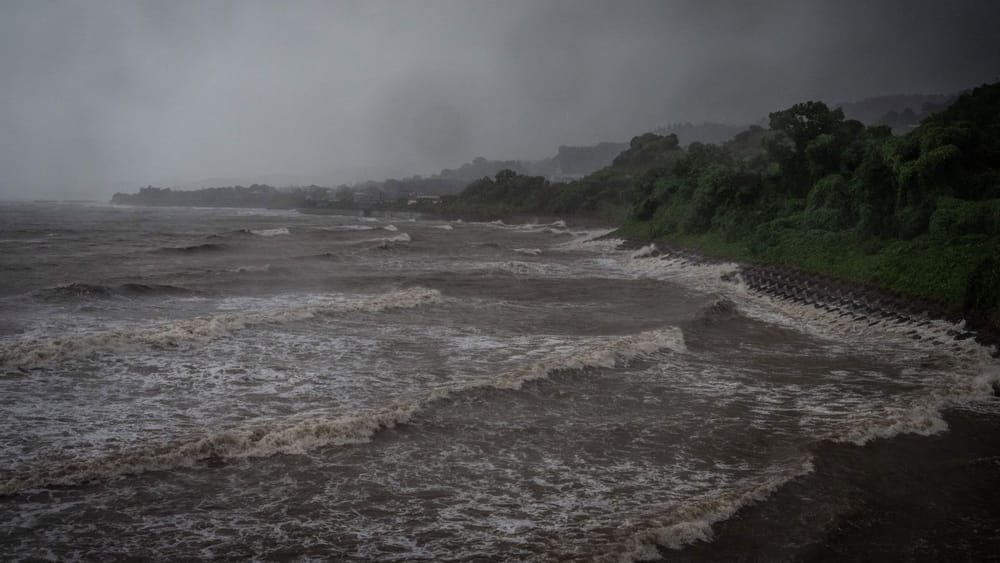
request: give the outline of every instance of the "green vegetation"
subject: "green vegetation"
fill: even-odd
[[[538,214],[596,218],[619,224],[628,218],[636,195],[635,190],[638,180],[658,170],[663,170],[683,155],[676,135],[663,136],[648,133],[633,139],[627,149],[616,157],[611,165],[577,180],[566,183],[553,183],[540,176],[526,176],[509,169],[500,171],[494,178],[485,177],[472,183],[456,197],[445,199],[440,210],[451,214],[500,218],[513,215]]]
[[[693,143],[679,158],[636,183],[634,211],[618,232],[627,237],[669,241],[722,257],[780,265],[881,287],[908,296],[936,301],[965,311],[981,323],[1000,325],[1000,146],[1000,84],[992,84],[962,95],[949,108],[926,117],[914,131],[894,137],[886,126],[866,126],[819,102],[807,102],[770,114],[769,128],[751,128],[721,146]]]

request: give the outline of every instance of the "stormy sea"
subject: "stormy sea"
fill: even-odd
[[[998,368],[989,351],[949,322],[927,318],[866,318],[757,291],[744,284],[735,265],[656,255],[651,247],[626,250],[604,230],[552,220],[478,223],[404,216],[309,215],[288,211],[20,203],[0,207],[0,560],[632,561],[637,560],[793,560],[840,553],[843,561],[875,549],[891,558],[977,559],[986,545],[1000,545],[996,514],[976,504],[1000,472]],[[915,492],[912,509],[890,498],[896,489]]]

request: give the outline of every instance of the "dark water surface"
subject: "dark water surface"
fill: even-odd
[[[618,251],[614,241],[592,242],[601,232],[556,223],[515,225],[309,215],[281,211],[4,204],[0,214],[0,559],[142,559],[421,560],[634,560],[648,558],[712,538],[712,530],[742,507],[769,497],[800,475],[823,475],[824,449],[902,435],[947,435],[944,409],[994,420],[1000,409],[989,393],[998,368],[974,342],[951,342],[943,322],[911,326],[855,323],[815,309],[780,303],[719,279],[734,266],[687,264]],[[821,517],[813,524],[788,521],[787,532],[825,525]]]

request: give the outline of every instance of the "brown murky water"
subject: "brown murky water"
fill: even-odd
[[[941,410],[952,407],[992,418],[999,409],[989,397],[997,366],[973,342],[930,341],[950,328],[935,322],[919,327],[859,326],[820,311],[777,302],[720,279],[732,266],[702,266],[618,251],[613,241],[591,242],[600,233],[558,223],[514,225],[332,216],[246,210],[144,209],[33,204],[0,206],[0,555],[5,559],[207,559],[504,561],[634,560],[711,537],[711,526],[823,463],[818,448],[904,434],[937,434],[947,427]],[[914,329],[930,337],[916,342],[904,334]]]

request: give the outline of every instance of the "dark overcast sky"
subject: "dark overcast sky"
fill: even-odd
[[[272,176],[279,174],[331,177],[338,168],[389,167],[410,173],[426,173],[482,155],[491,158],[538,158],[553,154],[558,145],[625,139],[666,122],[707,120],[746,123],[805,99],[844,101],[891,93],[948,93],[1000,79],[999,2],[989,1],[735,1],[589,2],[579,1],[235,2],[7,0],[0,2],[0,197],[106,197],[116,189],[191,182],[204,178]]]

